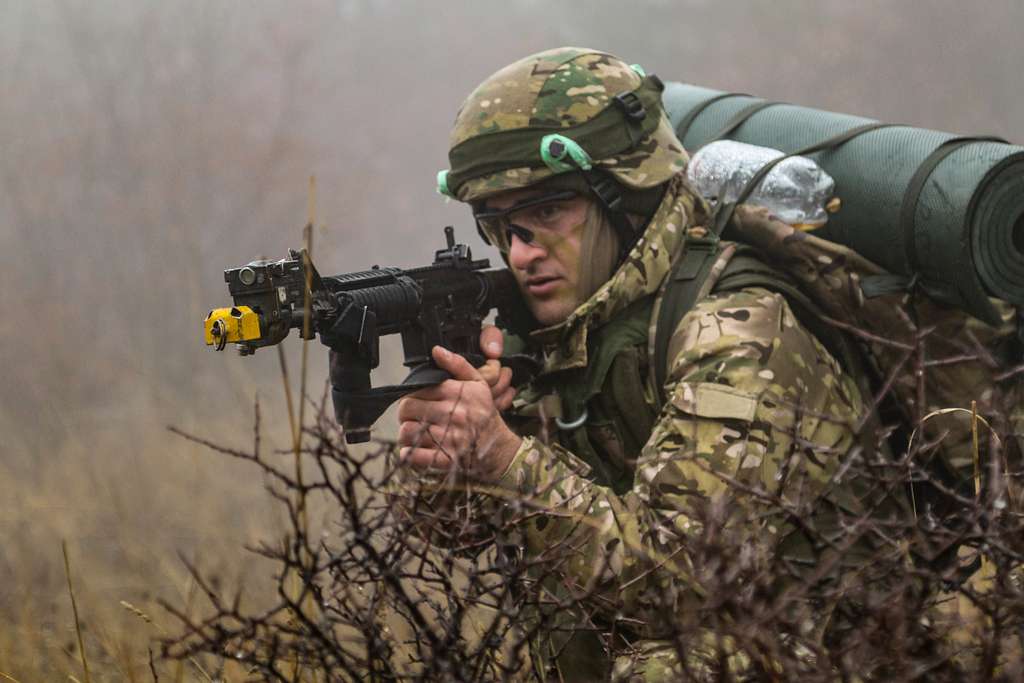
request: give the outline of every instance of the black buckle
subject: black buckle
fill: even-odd
[[[618,211],[621,204],[622,198],[621,193],[615,181],[606,176],[602,176],[595,179],[592,176],[589,183],[592,191],[606,209],[610,211]]]
[[[645,119],[647,114],[644,106],[638,95],[633,91],[631,91],[614,96],[614,101],[622,110],[629,121],[636,122],[640,122]]]

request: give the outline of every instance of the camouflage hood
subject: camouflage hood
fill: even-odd
[[[534,332],[531,337],[542,348],[544,363],[542,373],[587,366],[588,362],[587,341],[588,332],[603,325],[632,303],[657,292],[675,259],[684,247],[686,230],[693,225],[695,214],[704,215],[703,203],[685,185],[680,175],[670,181],[664,197],[643,234],[629,253],[625,261],[615,272],[610,279],[561,323]]]

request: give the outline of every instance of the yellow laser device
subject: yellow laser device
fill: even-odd
[[[246,342],[259,339],[261,335],[259,316],[249,306],[234,306],[211,310],[204,321],[205,345],[214,345],[218,350],[222,350],[227,343]]]

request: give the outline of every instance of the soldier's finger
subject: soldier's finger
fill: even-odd
[[[499,361],[494,359],[490,359],[477,369],[484,381],[490,386],[494,387],[500,379],[502,368]]]
[[[491,384],[492,395],[495,396],[502,394],[511,386],[512,374],[511,368],[505,367],[501,367],[499,371],[497,380]]]
[[[403,402],[432,402],[445,400],[451,397],[445,389],[441,388],[441,385],[437,385],[428,387],[407,395],[401,399],[399,406],[400,410]]]
[[[432,448],[408,447],[400,448],[399,457],[403,464],[420,469],[430,469],[443,471],[448,470],[452,467],[452,459],[440,449]]]
[[[503,411],[507,410],[511,407],[516,394],[516,388],[508,387],[504,392],[494,397],[494,402],[495,406],[498,411]]]
[[[402,398],[398,404],[398,419],[400,422],[405,421],[421,421],[426,412],[428,401],[423,399],[419,398],[414,394]]]
[[[436,415],[441,415],[451,410],[451,406],[439,409],[437,405],[447,403],[442,399],[423,398],[408,396],[399,401],[398,412],[398,421],[431,421],[429,418]]]
[[[470,364],[465,358],[440,346],[434,346],[432,350],[432,356],[438,367],[449,372],[454,379],[464,381],[484,381],[477,369]]]
[[[411,447],[434,448],[444,447],[450,450],[451,440],[455,435],[456,430],[446,426],[425,422],[405,421],[400,423],[398,437],[398,443],[402,446]]]
[[[500,358],[503,352],[503,335],[500,329],[493,325],[487,325],[482,328],[480,336],[480,346],[486,358],[491,359],[496,359]]]
[[[465,394],[467,388],[464,381],[448,379],[439,384],[420,389],[403,397],[403,400],[438,401],[456,400]]]
[[[464,421],[467,409],[460,401],[443,400],[435,401],[426,401],[414,399],[403,399],[399,406],[398,417],[399,422],[417,422],[448,426],[455,424],[460,424]]]

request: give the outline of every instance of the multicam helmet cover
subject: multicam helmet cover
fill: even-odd
[[[498,192],[529,186],[565,171],[594,168],[608,172],[626,188],[643,189],[662,184],[683,169],[688,159],[670,124],[660,100],[661,81],[607,53],[566,46],[532,55],[499,70],[474,90],[461,107],[452,130],[449,157],[452,169],[438,174],[439,191],[465,202],[473,202]]]

